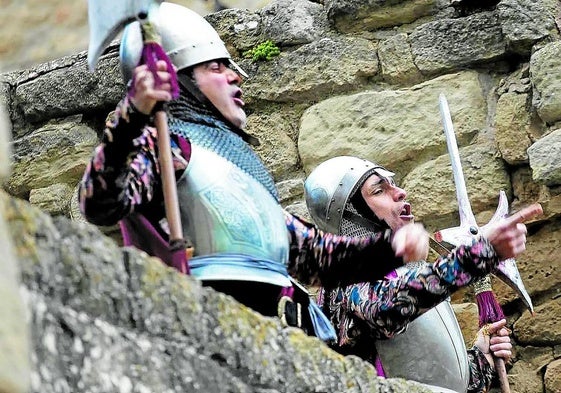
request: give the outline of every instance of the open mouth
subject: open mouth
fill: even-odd
[[[241,99],[242,95],[242,91],[239,89],[235,91],[233,95],[233,98],[237,105],[242,106],[246,105],[245,104],[243,100]]]
[[[400,213],[400,218],[409,219],[413,219],[414,216],[411,213],[411,205],[408,203],[404,203],[404,204]]]

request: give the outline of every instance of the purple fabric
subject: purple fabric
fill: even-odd
[[[172,99],[176,99],[179,95],[179,88],[177,80],[177,76],[174,67],[171,62],[171,61],[161,46],[161,45],[156,42],[146,42],[143,48],[142,55],[143,63],[147,65],[149,69],[153,74],[156,81],[156,85],[160,85],[162,83],[157,72],[157,62],[161,60],[165,61],[167,65],[167,69],[170,74],[171,93]]]
[[[290,286],[292,287],[283,287],[281,291],[280,297],[286,296],[292,299],[294,294],[294,287]]]
[[[499,321],[505,318],[504,313],[493,292],[491,291],[484,291],[476,294],[476,300],[478,308],[479,316],[479,328],[487,324]]]
[[[158,232],[147,218],[138,213],[134,213],[122,219],[119,223],[121,230],[123,241],[125,246],[133,246],[146,252],[152,256],[158,257],[168,265],[185,274],[189,274],[189,269],[185,250],[171,251],[168,243]]]
[[[375,366],[377,373],[378,376],[383,377],[385,378],[386,376],[381,360],[379,356],[376,356],[375,362]]]

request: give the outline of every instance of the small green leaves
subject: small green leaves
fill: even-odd
[[[268,40],[258,45],[254,48],[246,51],[242,54],[246,58],[251,58],[253,62],[262,61],[266,60],[267,61],[271,60],[274,57],[280,55],[280,49],[270,40]]]

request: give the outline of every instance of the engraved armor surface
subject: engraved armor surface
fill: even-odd
[[[203,280],[208,279],[249,280],[266,282],[283,286],[291,285],[284,267],[288,257],[288,239],[282,209],[270,191],[251,175],[233,163],[212,150],[192,143],[192,156],[187,169],[178,182],[178,190],[184,235],[192,240],[195,250],[195,257],[192,261],[196,267],[197,258],[225,254],[237,254],[249,258],[251,264],[241,269],[239,265],[228,268],[226,260],[219,268],[208,266],[203,269],[203,273],[197,274],[198,278]],[[277,272],[266,271],[261,264],[265,261],[276,264]]]

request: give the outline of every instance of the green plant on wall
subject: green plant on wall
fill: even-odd
[[[243,53],[245,58],[251,58],[253,62],[267,60],[267,61],[280,54],[280,49],[270,40],[268,40]]]

